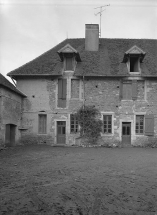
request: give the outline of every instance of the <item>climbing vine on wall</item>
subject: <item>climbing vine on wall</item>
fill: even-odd
[[[78,120],[78,122],[80,126],[80,135],[84,137],[92,144],[96,144],[102,130],[102,120],[100,120],[100,114],[99,110],[94,107],[96,106],[83,106],[77,111],[76,116]]]

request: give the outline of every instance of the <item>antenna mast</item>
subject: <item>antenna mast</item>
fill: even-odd
[[[100,15],[100,29],[99,34],[101,38],[101,20],[102,12],[106,9],[102,9],[105,7],[110,6],[110,4],[108,5],[104,5],[99,7],[93,8],[96,9],[100,8],[100,12],[96,13],[95,15],[96,17],[99,13]]]

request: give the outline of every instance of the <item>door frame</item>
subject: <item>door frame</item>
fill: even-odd
[[[5,145],[9,147],[15,146],[16,139],[17,125],[16,124],[8,123],[6,124],[5,125]],[[9,127],[9,132],[8,130]]]
[[[57,123],[58,121],[62,121],[66,122],[66,132],[65,137],[66,139],[65,144],[67,144],[67,135],[68,127],[68,123],[67,125],[68,120],[63,118],[64,119],[54,119],[55,129],[55,138],[54,143],[57,144]]]
[[[131,122],[122,122],[122,144],[125,145],[131,145]],[[127,134],[124,135],[123,133],[123,129],[124,127],[127,128],[125,127],[129,128],[130,132],[129,131],[130,134],[129,135]]]
[[[125,122],[131,123],[131,143],[132,145],[133,136],[135,135],[134,122],[135,121],[131,120],[125,119],[127,120],[123,119],[120,119],[120,123],[119,136],[120,141],[122,141],[122,123]]]

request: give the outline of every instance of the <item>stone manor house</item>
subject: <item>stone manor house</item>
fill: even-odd
[[[101,136],[102,138],[102,143],[140,145],[152,139],[157,137],[157,40],[153,39],[113,39],[99,38],[99,25],[95,24],[86,24],[85,34],[85,38],[75,39],[67,39],[45,53],[28,63],[8,73],[9,77],[16,81],[16,85],[12,90],[1,84],[0,87],[0,124],[0,137],[2,144],[12,145],[22,138],[27,137],[36,137],[41,142],[49,144],[60,144],[75,145],[79,136],[79,130],[78,121],[73,114],[83,105],[94,105],[101,113],[101,117],[103,124]]]

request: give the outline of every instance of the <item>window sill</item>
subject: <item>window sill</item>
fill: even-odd
[[[47,133],[38,133],[39,137],[41,135],[47,135]]]
[[[69,108],[67,107],[63,108],[61,107],[56,107],[56,109],[64,109],[62,110],[67,109]]]
[[[114,136],[114,134],[113,133],[109,134],[110,133],[106,134],[108,133],[101,133],[101,136]]]
[[[129,74],[135,76],[133,75],[137,76],[135,75],[141,75],[141,72],[129,72]]]
[[[134,134],[137,136],[145,136],[145,134]]]
[[[79,98],[70,98],[70,100],[74,100],[77,101],[75,100],[83,101],[83,99]]]

